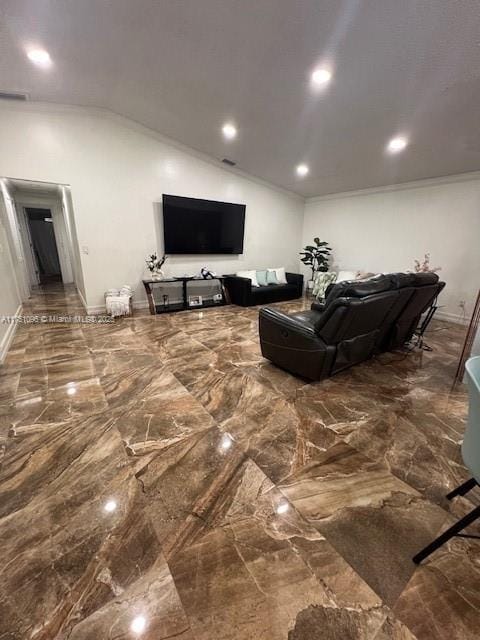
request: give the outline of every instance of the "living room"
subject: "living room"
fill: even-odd
[[[478,535],[480,450],[470,427],[480,428],[474,412],[479,310],[480,164],[478,133],[478,11],[472,6],[407,3],[250,2],[220,1],[86,3],[6,0],[0,3],[4,33],[0,91],[0,361],[0,537],[6,560],[0,583],[0,638],[215,638],[411,640],[476,638],[478,626],[478,542],[461,535]],[[56,280],[43,273],[38,248],[30,245],[28,208],[38,210],[44,228],[53,227],[61,272]],[[305,259],[317,244],[325,258]],[[234,240],[225,242],[236,219]]]

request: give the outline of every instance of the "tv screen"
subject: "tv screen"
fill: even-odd
[[[163,203],[164,250],[166,254],[243,254],[245,210],[245,205],[167,195],[163,194]]]

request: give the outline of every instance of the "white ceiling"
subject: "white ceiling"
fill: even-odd
[[[106,107],[220,160],[223,156],[235,160],[240,169],[305,196],[310,196],[480,170],[480,0],[61,0],[0,0],[0,90],[27,91],[33,100]],[[326,61],[335,69],[332,83],[322,95],[311,93],[308,75],[317,63]],[[27,46],[47,48],[55,64],[48,72],[37,68],[24,56]],[[395,157],[385,155],[384,144],[398,132],[411,137],[409,149]],[[219,128],[228,118],[236,122],[240,133],[234,142],[224,143]],[[310,176],[298,180],[293,169],[300,161],[310,165]]]

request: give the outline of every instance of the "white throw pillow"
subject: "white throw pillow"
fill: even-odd
[[[285,268],[281,267],[282,268],[277,268],[267,269],[270,271],[275,271],[278,283],[279,284],[287,284],[287,282]]]
[[[261,286],[258,283],[255,270],[245,270],[241,271],[237,271],[236,276],[250,279],[252,281],[252,285],[253,287],[257,287]]]
[[[358,271],[339,271],[339,272],[336,279],[336,283],[344,281],[355,280],[356,280]]]

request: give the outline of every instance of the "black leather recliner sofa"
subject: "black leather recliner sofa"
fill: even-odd
[[[321,380],[369,358],[375,353],[391,350],[403,346],[413,335],[423,312],[425,312],[445,285],[435,273],[393,273],[379,276],[370,280],[341,282],[330,287],[324,304],[312,303],[312,310],[288,315],[268,307],[260,310],[259,329],[262,354],[278,366],[302,377],[313,380]]]
[[[287,272],[286,275],[287,284],[276,284],[258,287],[253,287],[251,279],[232,275],[228,275],[224,276],[224,284],[230,297],[231,303],[242,306],[250,306],[292,300],[303,296],[303,275]]]

